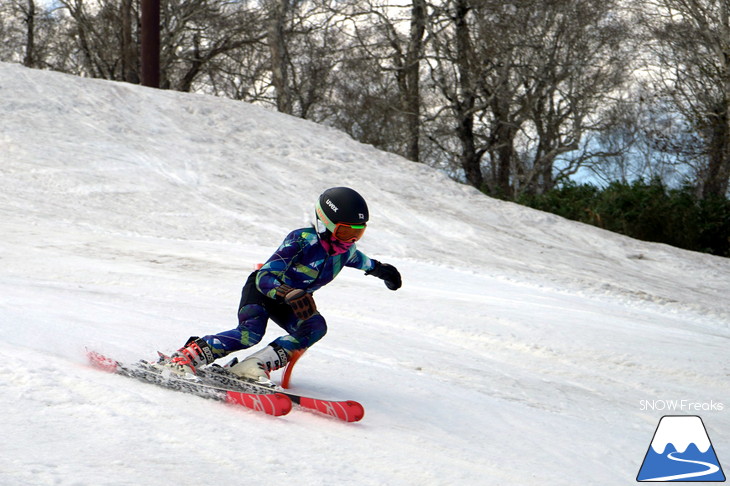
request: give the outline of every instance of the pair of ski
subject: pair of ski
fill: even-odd
[[[356,422],[363,418],[364,410],[361,404],[353,400],[339,401],[319,399],[290,393],[276,387],[271,387],[242,379],[221,367],[213,366],[198,370],[198,374],[189,378],[180,376],[165,370],[161,370],[144,361],[133,364],[124,364],[94,351],[87,351],[87,355],[92,365],[105,371],[151,383],[167,388],[190,393],[202,397],[239,405],[274,416],[287,415],[295,404],[307,410],[312,410],[346,422]]]

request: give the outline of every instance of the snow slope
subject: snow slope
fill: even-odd
[[[88,79],[0,64],[0,334],[4,344],[0,362],[0,485],[279,484],[286,480],[305,485],[632,484],[662,414],[701,414],[721,463],[730,457],[730,362],[730,260],[635,240],[484,196],[430,169],[362,145],[333,130],[239,102]],[[88,346],[129,361],[176,349],[189,337],[234,328],[241,285],[255,264],[267,259],[288,231],[308,223],[317,194],[335,185],[352,185],[370,204],[371,224],[359,247],[370,256],[396,265],[404,276],[404,288],[392,293],[378,280],[349,268],[315,297],[329,324],[329,334],[303,357],[293,375],[294,391],[361,401],[367,409],[364,421],[349,425],[301,411],[273,418],[101,373],[86,366],[83,349]],[[679,403],[677,411],[647,408],[646,403],[670,404]],[[281,333],[271,324],[264,343]]]

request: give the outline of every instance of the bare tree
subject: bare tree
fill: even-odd
[[[463,172],[467,183],[495,194],[510,195],[513,162],[516,151],[515,138],[525,118],[524,107],[515,99],[517,84],[514,78],[515,37],[522,34],[512,27],[512,9],[503,9],[500,1],[471,2],[467,0],[449,0],[434,8],[434,21],[429,25],[431,45],[429,61],[432,82],[446,101],[447,110],[438,111],[438,115],[451,120],[452,135],[441,130],[439,136],[454,137],[458,142],[458,152],[451,154]],[[450,145],[445,139],[438,140],[432,135],[431,140],[447,150]],[[483,159],[489,156],[488,167],[484,168]]]
[[[56,15],[57,10],[52,4],[40,3],[35,0],[6,0],[0,2],[0,60],[7,62],[16,62],[32,68],[45,68],[52,64],[54,45],[59,43],[61,19]]]
[[[287,15],[278,21],[270,21],[267,40],[271,61],[271,76],[277,109],[298,117],[321,121],[326,110],[322,109],[330,92],[333,73],[342,55],[342,38],[340,26],[335,18],[337,10],[332,8],[330,0],[318,0],[309,2],[295,2],[287,7]]]
[[[695,166],[698,187],[702,196],[726,196],[730,179],[730,4],[727,0],[656,0],[646,3],[641,19],[647,35],[645,44],[654,56],[649,62],[659,69],[647,69],[653,84],[653,89],[667,100],[678,117],[683,118],[691,129],[701,136],[703,148],[699,161],[694,155],[695,151],[693,147],[683,150],[677,146],[677,156],[685,159],[687,163],[700,162]]]
[[[333,78],[333,91],[337,98],[343,92],[348,92],[347,98],[352,103],[342,103],[330,122],[361,140],[400,154],[413,161],[420,161],[421,126],[422,120],[421,80],[426,27],[428,20],[428,5],[425,0],[414,0],[410,3],[395,4],[378,0],[335,2],[331,9],[334,17],[343,19],[342,36],[349,37],[350,41],[342,47],[337,73]],[[379,127],[369,120],[382,119]],[[362,93],[355,93],[353,89],[357,84]],[[367,81],[367,86],[360,84]]]
[[[491,193],[510,198],[523,191],[539,192],[550,189],[555,181],[555,161],[562,155],[580,150],[586,133],[601,127],[601,111],[609,100],[611,92],[624,82],[626,60],[620,41],[625,37],[625,30],[614,14],[617,7],[612,1],[584,0],[520,0],[516,1],[488,0],[473,2],[466,0],[450,0],[442,4],[438,21],[432,24],[432,80],[446,99],[460,151],[454,155],[468,182]],[[583,153],[574,158],[585,158]]]
[[[260,14],[239,2],[230,3],[213,0],[168,0],[161,2],[160,23],[160,72],[159,87],[190,92],[194,87],[209,89],[209,81],[203,78],[210,76],[210,67],[215,60],[245,46],[259,42],[263,39]],[[140,44],[139,5],[135,0],[59,0],[70,21],[65,33],[73,42],[70,47],[61,44],[57,48],[57,68],[69,72],[108,79],[140,82]]]
[[[403,135],[403,119],[398,108],[400,101],[396,80],[390,72],[379,69],[380,62],[373,58],[354,55],[359,49],[347,51],[353,55],[341,59],[331,76],[329,97],[320,109],[320,117],[323,122],[347,133],[357,140],[394,153],[403,154],[406,148]]]
[[[208,87],[210,74],[218,60],[237,50],[259,42],[263,39],[262,19],[258,11],[241,2],[223,2],[211,0],[168,0],[163,5],[162,11],[161,56],[161,87],[181,91],[190,91],[197,88],[205,91]]]
[[[399,67],[399,81],[400,91],[403,95],[403,104],[406,120],[408,135],[408,141],[406,157],[413,161],[420,161],[421,97],[420,93],[421,75],[421,69],[424,47],[424,38],[427,19],[427,5],[425,0],[412,0],[410,26],[407,47],[403,57],[404,62]]]
[[[121,68],[123,80],[132,83],[139,83],[140,79],[138,66],[139,64],[139,51],[135,33],[137,26],[137,14],[134,0],[121,0],[120,6],[121,34]]]
[[[186,53],[186,58],[192,60],[185,79],[200,78],[196,85],[198,89],[249,101],[270,104],[279,111],[296,116],[320,121],[323,111],[321,105],[329,90],[329,76],[339,60],[339,41],[337,29],[333,29],[327,6],[319,1],[294,3],[289,0],[270,0],[249,9],[242,8],[240,4],[220,5],[222,15],[208,15],[206,30],[196,30],[191,42],[194,48]],[[185,83],[186,90],[192,85]],[[180,32],[189,32],[189,27]]]
[[[72,73],[113,80],[124,80],[136,82],[138,78],[136,39],[132,39],[136,24],[130,17],[135,14],[129,3],[110,0],[59,0],[58,3],[71,19],[62,35],[71,41],[71,46],[67,47],[58,46],[58,51],[63,53],[64,63],[56,63],[61,69]]]
[[[35,67],[35,29],[36,7],[34,0],[27,0],[26,4],[27,8],[24,12],[25,16],[26,30],[26,43],[25,54],[23,64],[28,67]]]
[[[291,84],[289,78],[289,67],[290,61],[286,36],[287,32],[286,26],[290,15],[290,0],[268,0],[266,7],[268,11],[267,28],[267,37],[270,56],[272,83],[275,90],[276,108],[281,112],[291,114],[292,110],[292,103]]]
[[[617,0],[423,0],[396,4],[381,0],[262,0],[258,2],[224,2],[217,0],[164,0],[161,4],[161,57],[160,87],[185,91],[200,91],[270,105],[283,112],[336,126],[362,141],[441,168],[451,167],[451,173],[481,189],[510,198],[520,193],[548,191],[559,177],[567,176],[596,157],[608,155],[590,143],[591,135],[611,127],[613,96],[625,78],[625,26],[617,12]],[[75,42],[57,46],[57,66],[64,70],[90,76],[137,82],[139,74],[139,8],[137,0],[59,0],[68,19],[66,35]]]
[[[6,60],[21,60],[22,64],[28,67],[35,67],[37,58],[35,46],[37,31],[36,22],[40,12],[36,5],[35,0],[18,0],[0,3],[0,40],[3,50],[9,54],[2,57]],[[17,51],[10,54],[13,50]]]
[[[614,18],[619,5],[611,0],[547,1],[547,8],[530,17],[524,29],[528,33],[519,49],[517,71],[520,82],[525,89],[521,103],[528,112],[522,131],[527,153],[517,161],[518,180],[514,182],[517,192],[542,192],[552,189],[556,176],[556,161],[565,154],[572,154],[571,161],[586,161],[598,155],[606,156],[606,152],[582,145],[581,142],[591,135],[609,129],[616,120],[611,116],[611,108],[618,100],[618,90],[628,82],[630,70],[630,34],[627,23]]]

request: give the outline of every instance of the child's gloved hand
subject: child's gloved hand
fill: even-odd
[[[301,289],[293,289],[286,294],[285,300],[291,307],[298,319],[303,320],[309,319],[317,311],[315,301],[314,303],[313,295]]]
[[[290,286],[285,284],[282,284],[275,288],[276,298],[278,300],[284,300],[287,294],[293,290],[294,290],[294,288]]]
[[[371,270],[366,272],[366,275],[372,275],[384,280],[385,284],[387,288],[394,291],[401,287],[402,283],[402,279],[400,274],[396,268],[393,265],[380,263],[379,261],[373,260],[375,267]]]

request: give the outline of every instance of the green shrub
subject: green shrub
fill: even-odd
[[[633,183],[613,182],[603,189],[590,184],[577,184],[571,181],[541,195],[523,195],[517,202],[531,207],[643,240],[665,243],[682,248],[730,257],[730,201],[726,198],[712,198],[700,199],[692,186],[685,186],[679,189],[669,189],[659,179],[648,182],[638,180]]]

